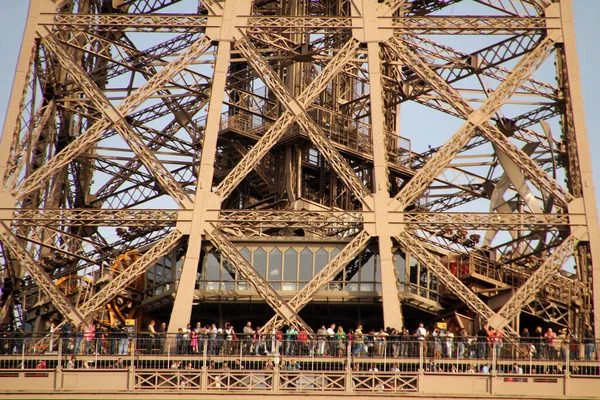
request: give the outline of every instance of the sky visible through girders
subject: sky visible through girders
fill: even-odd
[[[596,155],[600,147],[600,133],[597,128],[600,124],[600,99],[598,95],[600,91],[600,78],[597,74],[597,67],[600,63],[600,53],[597,41],[600,36],[600,25],[597,20],[597,16],[600,9],[600,0],[573,0],[574,15],[585,109],[586,113],[587,131],[594,172],[594,178],[597,203],[600,207],[600,157]],[[12,83],[19,53],[22,35],[26,21],[27,10],[29,1],[23,0],[16,1],[6,0],[0,0],[0,6],[3,10],[0,14],[0,53],[3,59],[0,65],[0,130],[4,125],[4,121],[12,87]],[[401,125],[402,131],[425,130],[435,129],[436,124],[441,122],[424,118],[419,119],[411,118],[405,118],[412,114],[403,110],[404,118]],[[450,15],[454,14],[458,15],[465,14],[465,9],[461,4],[466,6],[469,1],[445,8],[444,14]],[[420,141],[412,136],[412,149],[420,152],[426,150],[429,140]],[[541,79],[553,84],[557,83],[552,79]],[[547,62],[543,68],[551,68],[551,63]],[[473,42],[474,50],[482,47]],[[470,40],[463,36],[459,39],[463,41]],[[413,124],[423,125],[417,128]],[[174,13],[176,8],[169,8]],[[553,135],[558,137],[558,130]],[[553,131],[559,126],[553,126]],[[559,182],[563,180],[560,176]],[[464,46],[459,49],[464,50]],[[535,77],[539,77],[536,72]]]

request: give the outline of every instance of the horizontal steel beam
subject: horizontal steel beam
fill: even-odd
[[[548,18],[522,17],[468,16],[425,16],[423,17],[407,17],[401,18],[395,17],[379,18],[381,28],[393,30],[400,33],[404,31],[419,34],[521,34],[537,30],[544,30],[549,23]],[[183,32],[188,33],[192,30],[202,30],[209,26],[220,27],[221,18],[186,14],[168,15],[110,14],[96,15],[74,14],[56,14],[52,22],[47,25],[85,28],[91,26],[102,27],[108,30],[113,28],[128,31],[152,31]],[[315,29],[321,31],[335,29],[348,29],[353,27],[352,21],[361,17],[313,17],[291,16],[253,16],[248,18],[245,27],[249,28],[251,33],[255,30],[266,31],[274,29]]]
[[[512,214],[508,213],[410,212],[390,212],[390,224],[404,224],[411,229],[454,229],[477,230],[561,230],[568,226],[583,226],[581,214]],[[14,209],[12,215],[8,212],[0,212],[3,221],[14,221],[15,226],[33,226],[58,224],[73,226],[174,226],[177,221],[190,222],[192,218],[175,210],[127,209],[118,210],[96,209],[45,209],[41,210],[23,209]],[[220,229],[231,227],[274,228],[290,227],[297,228],[359,228],[371,212],[355,211],[351,212],[341,211],[245,210],[222,210],[217,219],[210,220]]]

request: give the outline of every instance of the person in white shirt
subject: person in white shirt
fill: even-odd
[[[328,338],[328,354],[331,355],[335,355],[336,344],[335,341],[335,332],[336,324],[334,323],[333,322],[327,330]]]
[[[421,351],[423,355],[427,355],[427,347],[426,342],[427,332],[424,326],[423,322],[420,322],[416,332],[417,341],[419,342],[420,351]]]

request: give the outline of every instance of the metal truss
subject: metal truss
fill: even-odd
[[[176,229],[170,232],[165,238],[157,242],[147,251],[143,255],[133,262],[110,280],[109,283],[92,296],[89,300],[82,304],[78,311],[87,321],[91,320],[99,311],[103,310],[107,303],[120,293],[147,270],[149,266],[153,265],[161,258],[173,250],[178,244],[183,236],[181,232]]]
[[[46,273],[40,263],[36,261],[26,248],[22,244],[16,236],[12,233],[10,229],[4,222],[0,222],[0,235],[2,238],[3,245],[8,251],[10,262],[18,263],[35,281],[40,289],[52,300],[57,310],[64,316],[68,316],[74,320],[81,323],[85,322],[85,318],[71,303],[53,282],[51,277]]]
[[[275,312],[278,316],[291,326],[304,330],[310,334],[314,334],[313,330],[303,321],[297,313],[272,287],[255,269],[243,256],[231,242],[226,235],[216,228],[215,228],[207,234],[212,242],[233,266],[256,291]]]
[[[68,164],[71,160],[96,143],[104,132],[114,123],[119,121],[126,116],[177,74],[194,59],[208,49],[210,42],[207,38],[203,37],[181,54],[177,58],[164,68],[143,86],[139,88],[126,99],[115,109],[106,110],[110,115],[111,119],[103,119],[98,121],[88,129],[84,135],[80,136],[59,154],[48,162],[45,168],[30,176],[20,184],[16,192],[17,198],[21,199],[38,187],[61,168]],[[65,60],[69,59],[67,53],[51,39],[47,39],[45,45],[52,48],[56,52],[65,55]],[[86,87],[85,72],[75,70],[74,77],[81,79],[80,86]],[[183,201],[185,197],[179,197],[180,192],[175,190],[171,193],[177,195],[178,200]],[[93,98],[94,93],[90,92]]]
[[[278,79],[276,74],[267,64],[253,65],[257,72],[267,83],[276,88],[281,101],[296,108],[284,115],[277,120],[256,144],[251,151],[236,165],[214,192],[221,197],[227,197],[231,192],[250,171],[253,166],[269,151],[294,121],[296,113],[300,114],[305,106],[314,100],[324,88],[333,75],[352,57],[359,43],[355,41],[349,41],[346,45],[331,61],[318,77],[311,82],[297,100],[285,90],[285,85]],[[251,52],[248,58],[257,62],[262,58],[253,46],[252,47],[247,40],[236,43],[244,50]],[[242,43],[246,44],[245,48]]]
[[[495,316],[491,318],[488,322],[497,329],[503,329],[512,319],[516,317],[523,307],[528,304],[538,291],[551,279],[553,275],[558,273],[561,268],[568,257],[572,256],[574,248],[578,241],[577,236],[571,235],[560,245],[554,249],[554,251],[534,273],[529,277],[525,283],[520,286],[508,302],[505,303]]]
[[[236,279],[226,295],[235,302],[240,287],[273,308],[274,317],[255,316],[268,332],[286,323],[313,333],[301,310],[310,304],[318,307],[331,282],[359,301],[343,303],[353,310],[368,295],[370,304],[382,301],[385,326],[414,328],[413,312],[402,313],[402,307],[442,310],[447,305],[476,314],[475,324],[490,323],[515,339],[521,311],[581,330],[600,319],[592,309],[600,303],[597,269],[599,232],[582,114],[569,0],[444,0],[285,0],[201,0],[82,0],[56,5],[47,0],[31,0],[41,13],[27,28],[11,102],[0,144],[0,175],[4,181],[0,195],[0,281],[15,284],[0,312],[5,317],[35,296],[44,301],[23,314],[40,328],[49,318],[88,321],[103,312],[110,300],[132,290],[131,283],[150,271],[141,295],[144,306],[167,315],[172,302],[171,331],[188,322],[196,297],[215,300],[224,289],[212,290],[204,273],[211,252],[219,254],[219,266]],[[298,262],[296,292],[283,291],[246,251],[262,247],[268,254],[283,247],[294,249],[309,247],[316,266],[316,248],[328,253],[325,267],[301,282]],[[95,276],[99,268],[137,248],[142,256],[83,301],[60,292],[54,282],[70,276]],[[379,275],[371,293],[351,283],[367,262],[376,263]],[[434,284],[407,282],[416,267],[437,278]],[[442,123],[436,132],[426,131],[429,116],[456,124],[450,133]],[[393,252],[399,250],[411,257],[402,277]],[[157,273],[170,285],[164,295],[154,296]],[[457,35],[478,35],[480,47],[463,43]],[[380,384],[414,389],[411,383],[385,379]],[[474,12],[456,16],[453,8],[472,4]],[[560,270],[562,264],[575,265],[575,276]],[[556,84],[546,66],[556,60]],[[514,293],[500,310],[495,305],[510,293],[490,286]],[[342,390],[335,378],[327,384]]]
[[[355,236],[351,242],[347,245],[305,286],[286,304],[296,312],[299,312],[304,306],[310,302],[313,298],[322,288],[333,280],[346,265],[360,254],[367,247],[370,237],[365,231],[362,231]],[[273,328],[280,328],[285,321],[278,314],[269,320],[263,327],[263,332],[271,332]]]

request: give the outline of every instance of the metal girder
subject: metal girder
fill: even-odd
[[[429,229],[436,230],[449,229],[480,230],[525,230],[529,231],[546,230],[561,230],[571,224],[569,214],[538,214],[488,213],[451,212],[437,213],[424,212],[414,213],[407,212],[403,214],[403,223],[410,229]]]
[[[573,254],[573,250],[579,239],[574,235],[570,235],[550,254],[539,268],[528,278],[526,282],[519,287],[510,299],[502,307],[497,313],[488,320],[488,323],[498,329],[504,328],[511,320],[517,316],[523,307],[531,301],[533,296],[545,286],[549,282],[553,275],[558,273],[567,259]]]
[[[46,225],[77,226],[111,226],[118,227],[141,226],[171,226],[176,223],[178,212],[174,210],[128,209],[32,209],[20,208],[14,210],[13,220],[15,221],[15,226],[35,226]]]
[[[17,199],[22,199],[35,190],[63,167],[70,163],[74,158],[80,155],[99,140],[104,132],[113,124],[110,120],[100,119],[91,126],[85,133],[74,140],[52,159],[48,160],[44,167],[31,174],[12,191]],[[124,118],[132,112],[155,92],[201,54],[205,52],[211,44],[209,38],[203,37],[183,52],[157,74],[126,98],[114,111]],[[47,41],[52,47],[52,39]],[[56,50],[61,47],[55,45]],[[73,78],[79,77],[76,74]]]
[[[125,289],[129,285],[133,282],[152,265],[175,248],[184,235],[175,228],[164,238],[155,244],[139,258],[133,262],[110,280],[106,285],[96,293],[77,310],[82,315],[85,320],[89,321],[98,312],[105,307],[106,304]]]
[[[542,188],[553,194],[561,203],[564,208],[573,197],[563,189],[555,180],[550,178],[543,169],[526,154],[512,144],[506,136],[498,128],[487,121],[482,120],[479,127],[487,138],[513,162],[519,166],[525,175],[534,181]],[[468,120],[475,111],[460,94],[431,69],[419,58],[407,50],[406,43],[394,38],[389,42],[395,45],[392,50],[401,60],[426,81],[464,118]],[[551,43],[551,39],[546,39],[546,43],[540,43],[538,49],[544,50],[536,64],[544,60],[543,53]],[[526,188],[517,187],[525,193]],[[536,212],[536,208],[531,209]]]
[[[533,31],[542,31],[546,29],[548,22],[548,18],[530,17],[523,17],[519,18],[495,16],[426,16],[422,17],[414,16],[407,16],[402,18],[394,17],[380,18],[383,29],[393,30],[398,33],[409,32],[419,34],[521,34]],[[205,16],[188,14],[183,16],[164,15],[114,14],[95,15],[75,14],[56,14],[53,20],[45,24],[64,28],[86,28],[93,25],[106,30],[113,30],[121,32],[179,32],[188,33],[192,31],[202,32],[205,28],[211,26],[211,19]],[[352,28],[352,18],[346,17],[314,17],[292,16],[251,16],[244,27],[254,30],[305,30],[310,29],[316,33],[330,30]]]
[[[307,304],[311,301],[314,297],[325,285],[333,280],[346,265],[366,249],[371,236],[367,232],[363,230],[356,235],[351,242],[346,245],[333,259],[298,292],[294,296],[287,304],[291,308],[297,313]],[[278,315],[274,315],[263,327],[263,332],[271,332],[273,328],[279,328],[285,321]]]
[[[227,236],[213,225],[213,230],[206,233],[208,237],[221,253],[234,267],[239,274],[248,282],[273,310],[278,316],[284,320],[291,326],[304,329],[308,334],[315,334],[312,330],[301,318],[272,287],[254,268],[244,257],[227,237]]]
[[[495,314],[493,310],[486,304],[458,278],[447,268],[421,244],[421,242],[413,238],[409,233],[405,231],[398,236],[396,238],[405,251],[416,257],[420,262],[432,271],[445,286],[473,311],[486,321],[489,321]],[[505,326],[503,330],[505,330],[513,336],[517,336],[517,333],[509,326]]]
[[[419,261],[433,272],[444,285],[464,303],[477,314],[485,320],[488,320],[495,314],[493,310],[478,297],[475,293],[465,286],[463,282],[454,275],[441,263],[439,259],[432,255],[419,241],[415,239],[407,232],[403,232],[396,238],[405,251],[416,257]]]
[[[334,76],[354,55],[359,43],[351,39],[332,59],[318,76],[304,90],[297,100],[287,92],[283,83],[278,78],[272,68],[262,61],[262,57],[254,47],[249,45],[247,40],[235,42],[237,46],[245,49],[250,52],[251,56],[255,58],[251,64],[266,83],[281,96],[280,100],[284,103],[294,104],[298,113],[302,112],[303,108],[309,105],[321,92]],[[293,112],[288,112],[279,118],[253,147],[231,171],[215,190],[215,194],[223,198],[228,197],[244,178],[278,141],[292,124],[297,114]]]
[[[62,66],[79,85],[87,96],[112,124],[112,126],[138,157],[140,161],[154,177],[162,188],[182,207],[191,203],[191,199],[186,192],[174,178],[170,172],[155,155],[148,149],[144,143],[125,120],[125,114],[121,114],[106,98],[98,87],[67,51],[57,41],[51,34],[42,39],[44,46],[56,56]],[[129,98],[123,102],[128,103]]]
[[[0,235],[4,248],[10,252],[11,259],[18,263],[34,280],[37,284],[40,290],[52,300],[57,310],[64,316],[68,316],[79,323],[85,323],[85,316],[77,310],[55,284],[50,276],[44,271],[42,266],[37,262],[25,247],[21,244],[16,236],[4,222],[0,222]]]
[[[363,222],[363,214],[355,212],[317,211],[270,210],[222,210],[217,221],[212,221],[218,228],[222,230],[238,228],[248,228],[257,230],[275,228],[304,229],[359,229]]]
[[[456,99],[454,93],[448,93],[442,89],[447,87],[446,83],[436,74],[428,68],[416,72],[426,74],[428,79],[441,84],[440,91],[452,98],[462,110],[469,115],[466,122],[431,158],[422,169],[421,168],[401,191],[394,197],[404,205],[412,204],[421,194],[446,167],[458,152],[466,145],[476,132],[477,128],[491,117],[513,93],[524,78],[530,75],[545,58],[549,47],[552,43],[551,39],[545,37],[536,49],[527,54],[520,60],[506,80],[502,82],[478,110],[469,114],[467,109],[462,104],[462,99]],[[406,53],[404,49],[396,48],[395,53],[404,60],[414,65],[412,56]]]
[[[510,34],[520,34],[529,33],[533,31],[543,31],[546,27],[548,21],[544,18],[526,18],[500,17],[456,16],[452,17],[442,16],[430,16],[421,18],[413,17],[408,17],[394,18],[392,24],[394,28],[394,33],[404,33],[434,35],[438,34],[497,34],[501,35]]]
[[[182,15],[154,14],[71,14],[63,13],[65,14],[56,14],[53,19],[45,23],[47,25],[56,26],[74,29],[79,28],[86,28],[93,26],[103,30],[114,30],[118,32],[177,32],[188,33],[192,31],[204,32],[208,24],[209,19],[205,16],[194,14]]]
[[[277,96],[282,104],[287,109],[289,114],[293,115],[296,121],[307,134],[322,155],[330,162],[332,167],[337,173],[340,178],[358,198],[365,208],[370,208],[369,201],[371,193],[359,179],[348,163],[340,154],[314,121],[309,117],[303,104],[296,99],[271,67],[265,62],[257,49],[247,39],[236,43],[237,46],[241,53],[247,58],[248,62]],[[349,51],[353,53],[354,49],[357,45],[357,41],[348,41],[351,45]],[[340,63],[336,65],[344,65]]]
[[[579,217],[583,214],[539,214],[444,212],[405,212],[398,211],[390,213],[390,224],[403,224],[408,229],[428,229],[432,230],[453,229],[480,230],[523,230],[527,231],[550,230],[562,230],[569,226],[573,227],[585,225]],[[131,227],[174,226],[178,219],[184,221],[177,210],[137,209],[37,209],[14,209],[14,215],[3,217],[3,221],[14,221],[14,226],[37,226],[42,225]],[[221,210],[217,219],[208,219],[222,230],[238,228],[261,229],[284,228],[295,229],[359,229],[363,224],[365,212],[349,211],[306,211],[284,210]]]

